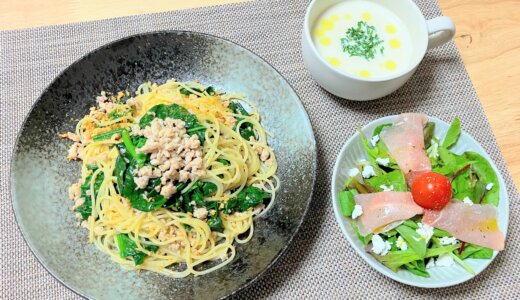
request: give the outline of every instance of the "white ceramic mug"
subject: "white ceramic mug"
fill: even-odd
[[[363,78],[351,75],[332,67],[318,52],[313,42],[311,31],[322,13],[335,4],[348,0],[313,0],[308,6],[305,17],[302,39],[302,50],[304,61],[311,75],[317,83],[329,92],[342,98],[361,101],[377,99],[392,93],[403,85],[412,75],[423,58],[427,50],[443,44],[452,39],[455,33],[455,25],[449,17],[443,16],[432,19],[426,20],[416,4],[411,0],[402,0],[380,1],[368,0],[384,6],[398,16],[410,32],[413,48],[411,61],[408,67],[392,75],[375,78]]]

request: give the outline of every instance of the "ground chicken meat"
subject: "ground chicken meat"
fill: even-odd
[[[264,148],[261,153],[260,156],[261,161],[265,162],[270,156],[270,152],[266,149]]]
[[[205,219],[207,217],[208,213],[208,212],[206,208],[202,207],[203,208],[196,208],[194,211],[193,216],[196,218],[201,219]]]
[[[79,136],[73,133],[69,132],[66,133],[58,135],[62,138],[67,139],[68,139],[74,142],[79,142],[80,140]]]
[[[74,200],[80,197],[81,193],[81,184],[82,183],[78,182],[69,187],[69,198],[70,200]]]
[[[183,121],[175,119],[167,118],[163,120],[156,117],[149,125],[142,129],[137,125],[132,127],[132,134],[146,137],[146,142],[142,147],[137,149],[137,153],[143,153],[150,154],[150,162],[151,166],[145,166],[137,169],[134,175],[134,181],[139,188],[144,188],[149,182],[150,178],[161,178],[161,185],[154,189],[166,198],[170,197],[177,192],[174,181],[187,182],[205,174],[204,166],[202,156],[202,145],[197,135],[188,135]]]
[[[82,159],[82,151],[84,147],[83,145],[78,142],[76,142],[69,148],[67,158],[69,160],[75,160]]]
[[[113,102],[106,96],[106,92],[104,91],[102,91],[100,95],[96,97],[96,101],[98,105],[99,109],[98,111],[104,113],[110,112],[115,106],[117,105]]]

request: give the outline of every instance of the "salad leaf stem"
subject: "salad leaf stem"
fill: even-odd
[[[471,167],[471,164],[468,164],[466,165],[455,173],[454,174],[451,178],[450,182],[451,181],[452,181],[463,172]]]
[[[462,243],[458,251],[458,253],[460,256],[463,251],[465,247],[466,244],[463,240]]]
[[[475,271],[465,262],[452,252],[449,252],[450,256],[460,265],[468,272],[472,275],[476,275]]]

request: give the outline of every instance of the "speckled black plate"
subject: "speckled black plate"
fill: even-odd
[[[138,35],[123,39],[97,49],[70,66],[45,90],[25,121],[15,148],[11,169],[11,185],[14,210],[21,232],[37,258],[57,279],[79,294],[96,299],[179,299],[190,298],[205,299],[225,297],[252,282],[280,257],[293,238],[302,222],[311,197],[316,167],[316,147],[313,132],[307,115],[297,95],[283,77],[267,63],[249,51],[233,43],[213,36],[191,32],[172,31]],[[74,119],[84,117],[99,91],[134,90],[141,82],[150,81],[162,83],[171,78],[186,81],[196,79],[224,90],[243,93],[259,108],[264,126],[275,135],[269,141],[277,156],[279,163],[278,175],[281,180],[281,186],[272,209],[255,222],[255,235],[249,243],[237,246],[237,254],[233,262],[215,272],[203,276],[175,279],[147,272],[139,274],[123,270],[106,255],[98,251],[94,245],[88,244],[86,230],[77,227],[77,221],[69,209],[72,203],[68,198],[67,187],[78,179],[80,169],[78,163],[68,163],[65,158],[68,144],[58,138],[58,133],[72,131],[75,125]]]

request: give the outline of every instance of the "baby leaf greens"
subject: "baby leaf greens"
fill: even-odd
[[[341,211],[344,216],[349,217],[351,216],[355,206],[354,196],[356,192],[356,190],[348,191],[349,190],[340,192],[339,197],[339,202]]]
[[[461,131],[461,124],[459,119],[457,118],[456,117],[450,126],[443,142],[442,147],[446,148],[447,149],[451,148],[457,141],[460,135]]]
[[[468,258],[479,259],[491,259],[494,253],[493,249],[459,241],[448,232],[435,228],[427,228],[422,222],[422,216],[418,215],[407,220],[387,231],[378,233],[379,237],[373,241],[374,233],[363,237],[359,232],[358,225],[359,219],[352,220],[351,224],[359,239],[369,249],[382,239],[386,246],[384,251],[377,251],[372,248],[373,254],[377,260],[394,271],[405,269],[418,276],[429,277],[430,275],[426,267],[426,263],[436,265],[442,255],[441,266],[448,260],[458,263],[471,274],[476,274],[464,260]],[[424,143],[433,171],[447,177],[451,182],[452,198],[460,201],[470,199],[476,204],[491,204],[497,207],[499,200],[499,190],[498,177],[489,161],[477,152],[467,151],[459,154],[452,151],[461,135],[461,121],[455,117],[444,137],[435,137],[435,123],[427,122],[423,129]],[[391,191],[409,192],[404,174],[389,153],[387,146],[379,136],[384,129],[393,124],[383,124],[376,127],[369,139],[360,131],[360,139],[369,159],[361,161],[349,171],[350,175],[345,184],[345,190],[339,193],[339,207],[343,216],[351,217],[356,204],[355,195],[369,193]],[[363,172],[368,168],[369,172]]]

